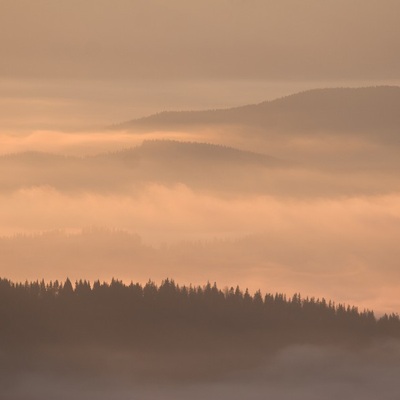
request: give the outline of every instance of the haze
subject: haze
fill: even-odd
[[[399,288],[397,266],[400,207],[399,202],[398,114],[397,107],[400,102],[400,89],[396,87],[377,87],[366,89],[337,89],[315,90],[254,106],[220,111],[193,113],[165,113],[95,132],[35,132],[31,134],[3,135],[3,154],[0,158],[1,252],[3,274],[15,280],[72,278],[109,279],[116,275],[125,279],[162,279],[167,275],[188,283],[200,283],[209,280],[228,285],[242,284],[254,291],[259,288],[327,297],[375,309],[379,312],[395,312],[400,305],[393,295]],[[75,255],[70,246],[81,249]]]
[[[376,316],[399,312],[400,162],[400,2],[396,0],[212,0],[196,1],[172,0],[0,0],[0,338],[15,339],[14,346],[0,346],[0,397],[9,399],[96,398],[250,398],[303,399],[330,398],[397,399],[400,358],[396,317],[391,317],[393,337],[385,336],[385,317],[375,322],[361,346],[357,333],[338,320],[339,334],[330,341],[314,340],[323,331],[313,330],[315,320],[303,321],[312,337],[275,346],[268,342],[268,351],[248,354],[246,345],[256,347],[257,321],[246,337],[228,327],[219,337],[212,323],[204,332],[217,351],[212,351],[189,329],[164,332],[158,309],[145,308],[136,321],[159,335],[146,337],[149,346],[142,350],[137,343],[112,344],[121,332],[105,331],[99,348],[86,339],[74,317],[75,297],[85,305],[87,300],[66,283],[84,280],[113,282],[108,289],[112,298],[115,282],[162,282],[168,277],[185,286],[217,282],[222,297],[237,285],[253,293],[299,293],[333,315],[336,308],[312,297],[374,310]],[[75,328],[57,338],[57,321],[39,312],[44,303],[49,313],[66,308]],[[32,307],[45,322],[36,337],[31,333]],[[110,309],[94,301],[85,309],[95,322],[92,306],[104,317]],[[159,354],[156,346],[171,340],[178,345]],[[184,348],[178,334],[204,346]],[[373,313],[356,317],[349,307],[347,313],[362,325]],[[284,325],[278,316],[276,330],[286,337]],[[32,304],[25,299],[37,290],[38,294]],[[90,296],[99,300],[99,283]],[[26,348],[17,341],[27,333]],[[22,299],[26,308],[11,299]],[[20,329],[19,336],[6,329]],[[25,281],[44,281],[29,286]]]
[[[307,1],[286,0],[252,1],[228,0],[208,1],[114,0],[57,1],[45,0],[1,0],[0,5],[0,104],[2,111],[0,118],[1,130],[64,128],[97,127],[164,110],[202,109],[228,107],[264,101],[311,88],[343,86],[365,86],[379,84],[399,84],[400,58],[399,51],[400,31],[398,20],[400,6],[397,0]]]

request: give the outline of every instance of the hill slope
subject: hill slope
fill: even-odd
[[[109,191],[130,187],[148,182],[154,182],[167,184],[182,183],[196,187],[213,187],[221,189],[225,187],[244,189],[249,186],[249,181],[261,171],[267,171],[274,167],[283,168],[292,165],[270,156],[235,149],[230,147],[201,143],[178,142],[177,141],[145,141],[141,146],[116,152],[97,155],[83,158],[31,152],[15,154],[0,157],[0,183],[1,191],[16,190],[23,187],[46,186],[51,186],[60,190]],[[241,173],[246,179],[242,182],[236,178]],[[257,187],[258,183],[254,181],[254,186]]]
[[[304,92],[285,97],[272,101],[228,109],[198,111],[164,112],[147,117],[129,121],[115,126],[116,129],[170,129],[178,127],[188,127],[202,125],[235,125],[256,127],[276,131],[291,131],[312,132],[318,131],[335,132],[368,133],[389,139],[396,138],[400,124],[400,87],[381,86],[381,87],[319,89]]]

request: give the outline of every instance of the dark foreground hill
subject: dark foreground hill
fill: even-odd
[[[381,86],[379,87],[316,89],[258,104],[226,109],[199,111],[163,112],[147,117],[129,121],[112,127],[118,129],[166,129],[187,128],[208,125],[220,125],[243,126],[261,128],[265,132],[326,132],[361,134],[371,136],[380,140],[398,141],[400,121],[400,87]]]
[[[150,281],[144,286],[138,283],[127,285],[117,280],[107,283],[80,281],[73,286],[69,280],[63,283],[55,282],[36,282],[20,284],[3,279],[0,283],[0,314],[2,343],[22,345],[77,343],[105,343],[131,347],[144,346],[191,347],[216,345],[220,338],[241,338],[245,346],[257,344],[260,350],[268,348],[270,344],[285,345],[292,343],[358,342],[386,336],[400,338],[400,321],[397,315],[384,316],[378,319],[368,310],[360,311],[355,307],[328,302],[324,299],[306,298],[296,295],[288,299],[282,294],[268,294],[264,296],[259,292],[252,295],[238,287],[221,290],[215,285],[208,284],[202,287],[180,286],[168,278],[159,286]],[[252,337],[252,342],[245,343]]]
[[[117,280],[107,283],[80,281],[73,286],[70,281],[49,283],[37,282],[18,284],[2,279],[0,283],[0,397],[10,399],[129,399],[144,390],[150,390],[153,398],[200,398],[215,385],[224,385],[223,398],[240,398],[224,393],[233,390],[247,388],[253,399],[266,398],[263,394],[287,387],[288,381],[296,389],[298,380],[314,387],[322,382],[338,389],[345,381],[358,391],[366,385],[398,370],[400,322],[396,314],[377,319],[371,311],[360,312],[357,308],[297,295],[287,299],[283,294],[250,294],[237,288],[220,289],[215,285],[208,284],[202,287],[180,286],[167,279],[159,286],[149,281],[146,285],[134,284],[126,285]],[[391,383],[385,390],[394,393],[397,386]],[[186,388],[190,393],[183,395],[180,391]],[[375,394],[380,386],[373,388]]]

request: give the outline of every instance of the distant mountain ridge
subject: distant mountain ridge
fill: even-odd
[[[208,162],[222,164],[227,163],[240,164],[256,164],[266,167],[287,166],[293,164],[271,156],[259,153],[242,150],[229,146],[200,142],[185,142],[173,140],[145,140],[140,146],[112,153],[107,153],[96,156],[93,158],[114,159],[119,159],[123,160],[134,159],[151,159],[155,160],[159,163],[174,161],[175,162],[189,160],[192,162],[204,163]]]
[[[168,111],[129,121],[114,126],[115,129],[167,129],[200,125],[234,125],[249,126],[278,131],[325,131],[361,133],[379,133],[390,137],[398,133],[400,124],[400,87],[394,86],[376,86],[378,87],[316,89],[302,92],[270,101],[233,108],[201,111]]]
[[[164,140],[148,140],[136,147],[114,152],[85,157],[77,157],[37,152],[18,153],[0,156],[0,192],[16,190],[25,187],[50,186],[59,190],[86,191],[111,191],[151,182],[166,184],[181,183],[198,187],[214,187],[218,189],[225,187],[258,188],[258,182],[249,183],[261,173],[266,173],[274,168],[290,168],[294,164],[267,155],[240,150],[230,147],[205,143],[183,142]],[[237,179],[238,172],[244,175],[245,183],[240,183]]]
[[[249,151],[242,150],[229,146],[200,142],[185,142],[173,140],[145,140],[141,145],[113,152],[108,152],[85,157],[69,156],[45,152],[33,151],[0,155],[0,167],[9,163],[15,163],[28,166],[39,165],[48,166],[54,163],[62,163],[66,165],[73,163],[86,163],[95,164],[99,162],[109,162],[118,161],[125,162],[136,161],[145,159],[150,160],[154,160],[161,164],[175,159],[175,161],[189,159],[193,162],[215,162],[221,164],[226,163],[243,164],[258,164],[265,167],[280,166],[287,166],[293,164],[268,155]]]

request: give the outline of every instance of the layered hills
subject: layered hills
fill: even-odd
[[[160,130],[212,125],[236,125],[257,128],[274,132],[338,132],[369,135],[386,140],[396,140],[400,124],[400,88],[392,86],[381,86],[379,87],[318,89],[307,91],[270,101],[233,108],[201,111],[169,111],[163,112],[143,118],[128,121],[113,127],[115,129],[156,129]]]

